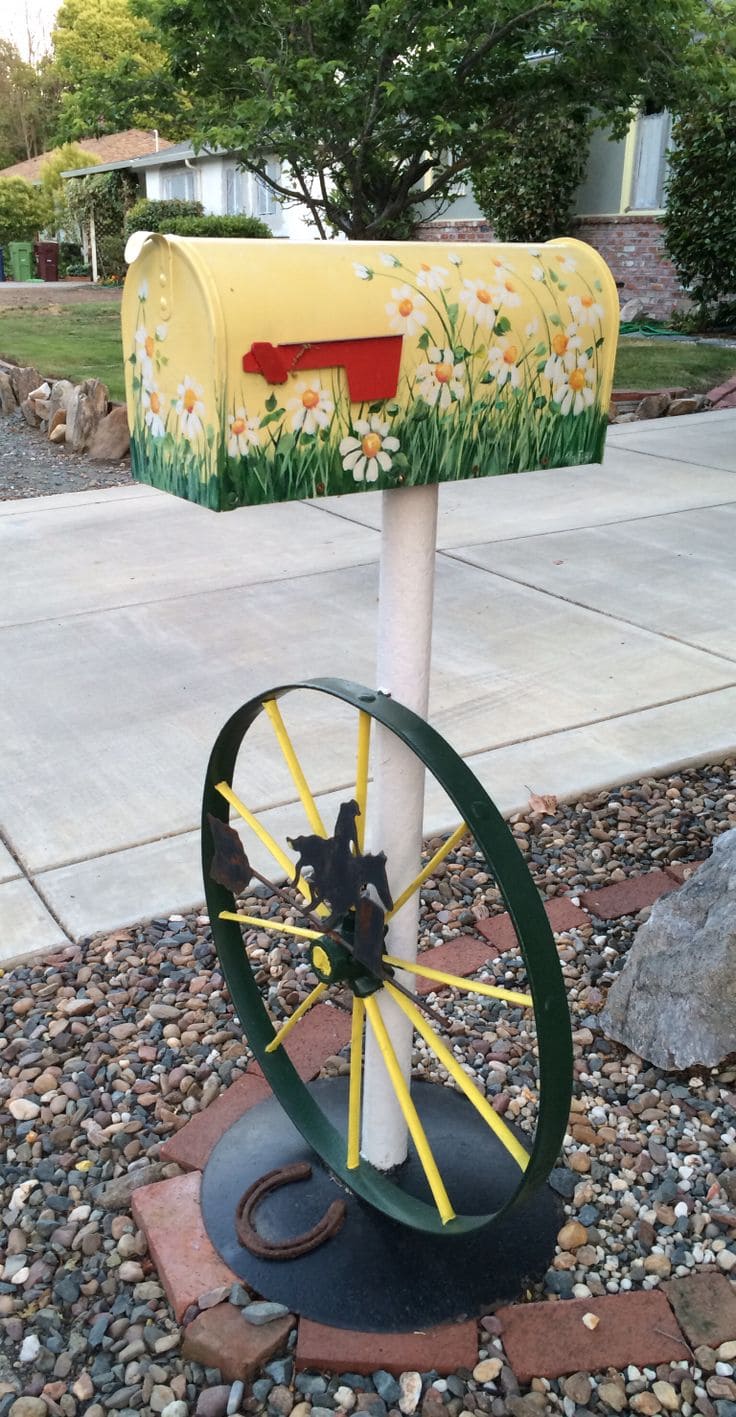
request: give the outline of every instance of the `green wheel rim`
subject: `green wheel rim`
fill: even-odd
[[[349,681],[334,679],[317,679],[277,687],[250,700],[232,715],[217,737],[208,766],[203,798],[202,857],[206,898],[214,941],[231,997],[249,1044],[274,1093],[298,1131],[345,1186],[387,1216],[423,1232],[451,1236],[482,1230],[528,1199],[543,1184],[557,1159],[568,1123],[572,1082],[572,1040],[563,980],[552,932],[540,897],[512,835],[497,808],[462,758],[429,724],[391,698]],[[492,1214],[460,1215],[443,1224],[434,1204],[410,1196],[362,1158],[357,1169],[347,1169],[344,1135],[327,1120],[295,1069],[283,1047],[270,1054],[265,1051],[275,1032],[244,953],[241,931],[236,922],[219,919],[221,911],[236,911],[233,893],[209,877],[214,852],[207,814],[228,822],[229,806],[215,788],[218,781],[232,782],[238,753],[245,735],[267,702],[304,689],[341,700],[388,728],[414,752],[449,796],[492,870],[516,930],[533,1000],[539,1052],[539,1109],[537,1126],[529,1163],[503,1207]]]

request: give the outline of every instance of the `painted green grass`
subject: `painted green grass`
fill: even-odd
[[[532,417],[521,393],[497,399],[493,418],[488,417],[488,404],[479,402],[440,418],[417,402],[407,418],[395,418],[390,429],[401,445],[393,457],[393,467],[375,482],[357,482],[343,463],[338,444],[325,433],[310,436],[283,433],[268,446],[252,450],[247,457],[234,459],[217,446],[213,428],[208,429],[198,449],[167,432],[163,438],[150,437],[141,418],[137,420],[131,443],[134,475],[162,489],[214,509],[227,510],[235,507],[394,487],[512,473],[535,468],[575,465],[600,460],[608,421],[595,406],[576,416],[561,417],[553,404],[536,410]]]
[[[736,373],[736,348],[722,348],[701,343],[627,337],[621,339],[618,350],[614,388],[657,390],[661,388],[681,388],[691,392],[707,392]]]
[[[0,310],[0,356],[17,363],[34,365],[46,376],[65,377],[77,382],[93,377],[101,379],[108,387],[113,401],[124,401],[125,395],[119,304],[95,302],[71,307],[19,308]]]

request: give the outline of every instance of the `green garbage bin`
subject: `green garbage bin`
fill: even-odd
[[[26,282],[35,278],[36,274],[33,268],[33,248],[31,242],[10,242],[8,248],[9,252],[11,276],[14,281]]]

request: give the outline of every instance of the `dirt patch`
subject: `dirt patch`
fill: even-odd
[[[77,305],[95,301],[101,301],[120,304],[122,296],[122,287],[105,287],[88,283],[61,282],[17,283],[5,281],[0,284],[0,311],[12,308],[48,308],[57,313],[60,306]]]

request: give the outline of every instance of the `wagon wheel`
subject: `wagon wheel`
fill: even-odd
[[[297,1129],[337,1179],[384,1214],[425,1233],[466,1234],[483,1228],[528,1198],[544,1182],[558,1155],[569,1116],[572,1070],[570,1025],[559,961],[546,914],[518,848],[494,804],[466,764],[431,726],[389,697],[346,681],[325,679],[277,687],[249,701],[223,726],[211,754],[204,792],[202,842],[205,889],[215,943],[230,993],[250,1046],[276,1096]],[[281,711],[280,701],[304,689],[342,702],[356,711],[355,752],[345,795],[359,805],[357,850],[362,850],[368,797],[371,726],[376,721],[395,734],[418,757],[456,807],[462,822],[415,879],[403,885],[386,918],[400,909],[465,836],[471,838],[495,879],[514,924],[529,984],[529,994],[432,970],[430,950],[420,953],[414,967],[385,955],[367,969],[356,961],[356,914],[351,911],[332,927],[328,907],[321,903],[317,920],[307,907],[311,888],[301,879],[301,894],[290,897],[303,914],[298,924],[239,914],[235,894],[243,891],[214,860],[232,809],[246,840],[258,841],[275,862],[274,875],[293,878],[295,854],[273,836],[232,787],[238,754],[246,734],[261,714],[267,715],[315,837],[328,836]],[[500,1209],[491,1214],[456,1214],[442,1179],[441,1162],[433,1157],[408,1087],[404,1083],[376,1001],[383,989],[409,1017],[413,1027],[517,1164],[519,1184]],[[539,1108],[533,1144],[500,1116],[458,1062],[432,1019],[403,991],[395,971],[399,966],[408,973],[474,996],[533,1009],[538,1041]],[[312,1005],[336,989],[351,998],[352,1016],[348,1113],[345,1133],[333,1126],[295,1070],[282,1043]],[[359,1140],[364,1029],[373,1029],[425,1174],[429,1195],[426,1200],[407,1194],[393,1176],[378,1171],[360,1155]],[[318,985],[277,1030],[266,1010],[242,934],[255,928],[306,939]]]

